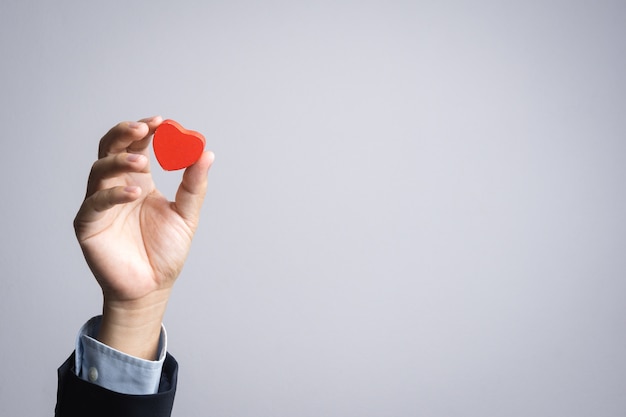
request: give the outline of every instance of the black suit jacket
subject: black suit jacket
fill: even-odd
[[[74,372],[75,354],[74,352],[58,370],[58,381],[57,402],[55,412],[55,417],[169,417],[171,414],[177,383],[178,364],[172,356],[167,354],[163,367],[158,393],[151,395],[129,395],[117,393],[106,389],[79,378]]]

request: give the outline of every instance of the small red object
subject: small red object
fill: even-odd
[[[185,129],[180,124],[173,120],[168,119],[163,121],[155,131],[153,141],[153,146],[156,158],[158,162],[164,170],[170,171],[182,169],[194,164],[199,159],[203,152],[206,140],[203,135],[197,132]]]

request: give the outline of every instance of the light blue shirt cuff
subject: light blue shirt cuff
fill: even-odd
[[[166,356],[167,346],[167,336],[164,326],[162,326],[158,351],[158,360],[151,361],[127,355],[100,342],[96,339],[102,316],[97,316],[88,321],[80,330],[76,342],[75,368],[77,375],[82,379],[116,392],[125,394],[142,395],[154,394],[158,392],[162,368]]]

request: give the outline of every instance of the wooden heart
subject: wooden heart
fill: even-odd
[[[153,141],[153,146],[156,158],[158,162],[164,170],[170,171],[182,169],[194,164],[201,156],[206,142],[204,136],[200,133],[183,128],[180,124],[173,120],[168,119],[163,121],[155,131]]]

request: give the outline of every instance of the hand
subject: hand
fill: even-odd
[[[150,172],[148,154],[151,137],[162,120],[159,116],[135,122],[123,122],[112,128],[100,141],[99,158],[93,165],[88,182],[86,197],[74,221],[75,232],[87,262],[102,289],[104,297],[103,319],[98,339],[110,346],[132,355],[152,359],[156,353],[161,322],[171,289],[182,268],[198,223],[200,211],[207,188],[207,174],[214,157],[213,152],[205,152],[195,164],[186,169],[174,202],[169,202],[156,188]]]

